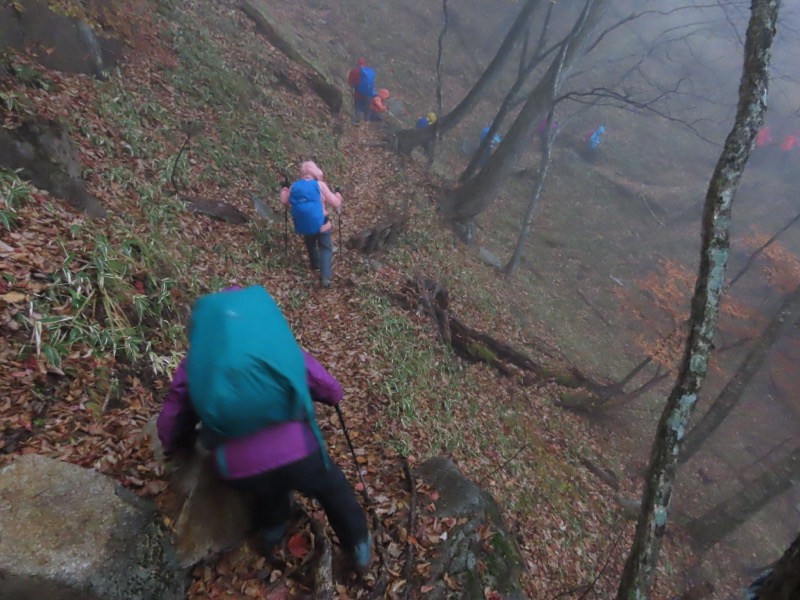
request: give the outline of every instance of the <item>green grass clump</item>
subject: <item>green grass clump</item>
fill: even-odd
[[[17,210],[20,206],[30,200],[32,188],[28,183],[20,179],[17,172],[4,169],[0,169],[0,210],[0,226],[9,231],[14,229],[18,226]]]

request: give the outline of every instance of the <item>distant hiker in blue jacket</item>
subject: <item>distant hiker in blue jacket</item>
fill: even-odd
[[[280,195],[281,204],[290,208],[296,233],[303,236],[312,269],[320,272],[320,281],[323,288],[331,288],[333,246],[331,238],[332,224],[328,216],[327,205],[339,211],[343,199],[339,192],[333,193],[323,181],[323,172],[312,160],[301,163],[300,172],[300,179],[289,187],[282,187]]]
[[[416,129],[423,129],[427,127],[435,124],[437,120],[437,116],[435,112],[430,112],[425,116],[419,118],[416,123]],[[433,142],[432,141],[425,142],[422,146],[423,151],[427,157],[431,157],[432,146]]]
[[[357,66],[351,70],[347,79],[353,93],[354,107],[354,121],[357,122],[363,117],[366,122],[370,117],[370,102],[376,96],[375,83],[375,73],[373,69],[368,66],[365,58],[359,58],[357,62]]]
[[[483,168],[488,161],[491,154],[494,150],[501,142],[502,138],[499,134],[495,134],[492,138],[490,145],[484,152],[481,157],[479,163],[479,168]],[[483,143],[490,130],[490,126],[488,126],[483,128],[480,138],[480,143]]]
[[[588,141],[589,150],[593,152],[597,150],[601,144],[603,136],[606,130],[604,124],[602,124],[589,136]]]

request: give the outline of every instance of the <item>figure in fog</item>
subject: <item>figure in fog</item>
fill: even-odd
[[[389,90],[382,88],[377,91],[377,92],[370,102],[369,120],[377,122],[383,120],[383,114],[388,112],[388,107],[386,102],[390,96]]]
[[[481,156],[479,163],[479,168],[483,168],[488,161],[491,154],[502,141],[502,136],[495,134],[492,138],[488,147]],[[482,144],[488,135],[490,130],[490,126],[485,126],[482,131],[480,138],[480,143]]]
[[[436,113],[430,112],[425,116],[419,118],[416,123],[416,129],[422,129],[433,125],[436,123],[437,117]],[[431,154],[433,141],[431,140],[422,145],[423,151],[428,158]]]
[[[350,86],[353,94],[354,122],[358,122],[362,117],[365,121],[369,119],[370,113],[370,102],[375,94],[375,71],[367,65],[367,61],[363,58],[359,58],[356,66],[350,72],[348,78],[348,83]]]

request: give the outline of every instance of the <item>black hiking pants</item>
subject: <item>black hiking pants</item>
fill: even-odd
[[[258,475],[242,479],[230,480],[229,484],[237,490],[254,495],[256,499],[256,523],[265,538],[277,545],[284,534],[291,514],[291,492],[296,491],[318,500],[324,509],[331,525],[345,550],[349,552],[358,544],[365,541],[368,535],[367,521],[363,510],[357,501],[345,476],[339,467],[331,462],[326,470],[322,453],[317,451],[304,459]]]

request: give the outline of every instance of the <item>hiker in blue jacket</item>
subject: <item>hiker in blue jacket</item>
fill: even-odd
[[[427,127],[432,126],[437,122],[437,116],[435,112],[430,112],[425,116],[419,118],[416,123],[416,129],[423,129]],[[430,140],[421,145],[426,156],[430,158],[433,147],[433,140]]]
[[[281,203],[290,208],[296,233],[303,236],[312,269],[320,272],[320,281],[323,288],[331,288],[333,246],[331,238],[332,224],[328,216],[327,205],[339,212],[343,196],[338,192],[332,192],[323,180],[323,172],[312,160],[301,163],[300,172],[300,179],[289,187],[282,187],[280,197]]]
[[[370,121],[370,102],[376,96],[375,83],[375,73],[373,69],[368,66],[365,59],[359,58],[356,66],[351,70],[348,77],[348,83],[352,89],[354,104],[354,122],[358,122],[362,116],[365,121]]]
[[[606,130],[604,124],[602,124],[589,136],[588,141],[589,148],[591,152],[597,151],[602,141],[602,137]]]
[[[479,164],[479,168],[483,168],[488,161],[491,154],[494,150],[501,142],[502,138],[499,134],[495,134],[492,138],[491,142],[480,158]],[[490,125],[482,129],[480,139],[480,143],[483,143],[490,130]]]

